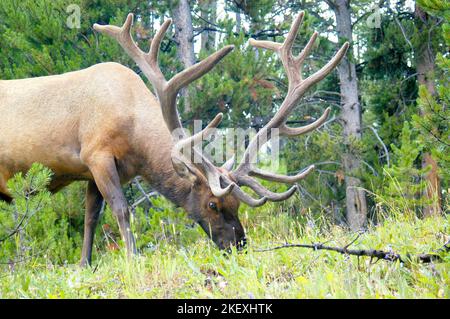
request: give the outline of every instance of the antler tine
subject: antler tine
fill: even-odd
[[[277,52],[279,51],[282,46],[282,44],[270,41],[262,40],[256,40],[252,38],[249,39],[249,44],[254,47],[271,50]]]
[[[112,37],[116,38],[121,35],[124,31],[125,30],[130,29],[132,24],[133,24],[133,18],[134,18],[132,13],[129,13],[122,27],[115,26],[111,25],[100,25],[96,23],[93,26],[94,29],[99,32],[105,33],[111,36]]]
[[[253,189],[258,195],[263,196],[273,201],[286,199],[291,196],[297,188],[295,186],[286,192],[278,194],[269,191],[254,179],[249,176],[251,176],[276,182],[294,183],[304,178],[314,170],[314,165],[310,166],[299,174],[292,176],[283,175],[266,172],[257,168],[252,164],[257,152],[262,145],[259,144],[261,137],[266,136],[270,138],[272,129],[279,129],[281,135],[292,137],[307,133],[321,126],[327,120],[331,108],[327,108],[321,117],[312,123],[302,127],[292,128],[287,126],[286,122],[291,112],[307,89],[322,79],[334,69],[344,56],[350,44],[345,43],[330,61],[317,72],[303,80],[302,75],[302,66],[304,61],[309,55],[318,36],[318,32],[314,32],[306,45],[299,55],[294,57],[292,53],[292,48],[305,13],[301,11],[294,21],[287,35],[285,40],[282,44],[269,41],[263,41],[251,39],[249,41],[250,45],[259,48],[272,50],[276,52],[280,58],[287,75],[289,84],[287,96],[274,116],[256,135],[250,142],[248,147],[244,153],[242,161],[230,175],[236,181],[238,185],[244,185]],[[233,191],[235,193],[240,187],[236,187]]]
[[[304,134],[314,130],[321,126],[327,119],[331,110],[331,108],[327,108],[320,118],[315,121],[314,122],[304,126],[296,128],[292,128],[287,126],[288,125],[284,124],[280,127],[280,133],[285,136],[292,137]]]
[[[159,69],[158,62],[158,57],[161,43],[163,38],[172,22],[172,20],[171,19],[167,19],[161,26],[159,30],[156,33],[153,39],[150,40],[150,48],[147,61],[151,64],[152,64]]]
[[[295,19],[294,22],[291,27],[282,46],[282,50],[287,52],[291,54],[293,45],[295,41],[298,31],[303,20],[304,15],[304,11],[301,11]]]
[[[224,114],[220,113],[202,130],[190,137],[185,138],[176,143],[172,150],[172,157],[184,162],[188,165],[192,162],[185,156],[183,156],[181,151],[184,147],[188,147],[194,151],[194,158],[199,157],[202,159],[201,165],[208,181],[211,190],[214,195],[218,197],[222,197],[232,192],[236,184],[231,182],[223,189],[220,182],[221,180],[221,175],[215,166],[195,149],[195,145],[208,137],[213,131],[212,129],[216,128],[222,120]]]
[[[261,40],[249,39],[249,44],[255,47],[264,49],[268,49],[276,52],[280,52],[282,51],[287,52],[291,52],[292,47],[301,24],[304,16],[304,12],[302,10],[296,18],[284,42],[283,43],[279,43],[271,41]]]
[[[150,41],[150,48],[149,53],[146,53],[141,50],[134,41],[131,34],[131,29],[134,19],[133,13],[129,13],[122,27],[120,27],[109,25],[102,25],[94,24],[94,29],[99,32],[106,34],[114,38],[139,67],[155,88],[156,94],[159,98],[163,95],[166,84],[166,80],[163,75],[158,65],[157,59],[161,41],[171,23],[170,19],[164,22],[161,28],[157,32],[153,41]]]
[[[317,38],[318,34],[318,33],[316,30],[313,34],[305,47],[296,58],[295,57],[297,63],[302,64],[304,60],[309,54]]]
[[[227,171],[231,171],[233,169],[235,162],[236,156],[234,155],[224,163],[221,167],[223,169]]]
[[[105,26],[94,24],[94,29],[98,32],[106,34],[114,38],[138,66],[150,82],[155,90],[156,96],[160,102],[164,119],[171,131],[178,128],[183,128],[176,108],[176,96],[166,94],[167,88],[167,82],[162,72],[159,67],[158,60],[158,55],[161,42],[171,23],[171,19],[166,20],[156,34],[153,40],[150,40],[150,49],[148,53],[144,53],[136,44],[133,39],[131,33],[131,28],[133,23],[134,17],[133,13],[129,13],[124,24],[120,27],[109,25]]]
[[[172,151],[177,153],[181,151],[181,149],[187,146],[189,146],[190,147],[193,142],[195,144],[200,142],[206,138],[212,133],[212,129],[215,128],[219,125],[223,118],[223,113],[218,113],[212,121],[201,131],[195,134],[190,137],[184,138],[177,142],[174,147]]]
[[[163,115],[170,130],[173,130],[182,127],[179,117],[176,105],[176,97],[181,89],[210,71],[218,62],[235,48],[232,44],[224,47],[218,51],[201,61],[177,74],[167,83],[163,94],[160,99]]]
[[[136,58],[139,59],[144,55],[143,51],[139,49],[133,40],[130,33],[131,31],[131,26],[133,25],[134,15],[131,13],[129,13],[122,27],[120,27],[109,25],[100,25],[96,23],[93,26],[94,30],[108,35],[114,38],[130,56],[134,59]]]
[[[253,176],[267,180],[276,182],[289,183],[294,183],[305,178],[306,177],[315,169],[315,165],[310,165],[310,166],[298,174],[296,175],[290,176],[272,173],[270,172],[266,172],[262,170],[257,168],[253,168],[250,173],[251,176]]]
[[[304,91],[324,78],[337,66],[345,55],[349,47],[349,42],[345,42],[331,60],[318,71],[312,75],[305,79],[304,83],[302,83],[302,86],[304,86],[304,90],[302,93],[303,95]]]
[[[259,199],[255,199],[243,191],[240,187],[236,186],[237,187],[234,187],[232,192],[234,196],[235,196],[241,201],[252,207],[258,207],[263,205],[267,202],[268,198],[264,196]]]
[[[202,61],[188,68],[175,76],[169,81],[166,80],[158,65],[158,55],[161,42],[171,23],[171,19],[166,20],[156,34],[150,45],[150,49],[148,53],[144,53],[136,44],[131,35],[131,30],[134,15],[130,13],[122,27],[108,25],[102,26],[94,23],[94,29],[112,37],[119,43],[126,52],[136,63],[151,83],[155,90],[160,103],[165,121],[171,131],[182,127],[178,114],[176,103],[176,98],[178,93],[181,89],[211,70],[219,61],[235,48],[231,45],[223,48]]]
[[[176,104],[176,99],[179,91],[186,86],[208,72],[223,58],[234,49],[233,45],[226,46],[207,58],[177,74],[167,82],[158,64],[158,58],[161,42],[171,23],[170,19],[166,20],[161,27],[156,33],[154,38],[150,43],[150,48],[148,53],[144,53],[136,44],[133,39],[131,33],[131,29],[133,22],[133,14],[129,13],[123,27],[111,26],[101,26],[97,24],[93,25],[95,30],[113,37],[136,63],[151,83],[155,90],[159,101],[164,119],[170,131],[182,128]],[[193,151],[196,156],[200,156],[203,161],[199,164],[205,172],[212,191],[217,196],[223,196],[229,193],[233,190],[234,184],[231,183],[223,189],[221,186],[221,176],[218,170],[208,159],[204,157],[194,148]],[[203,131],[183,141],[178,142],[173,149],[173,156],[189,165],[188,161],[184,156],[180,156],[180,150],[187,145],[195,144],[209,134],[211,128],[216,127],[220,122],[223,114],[219,114]]]
[[[272,192],[263,186],[256,180],[248,176],[246,176],[240,180],[240,184],[246,186],[250,187],[253,190],[260,196],[266,197],[269,200],[274,202],[281,201],[285,200],[289,198],[295,193],[297,189],[296,185],[292,186],[288,191],[281,193],[276,193]]]
[[[206,58],[200,62],[188,68],[181,72],[176,75],[169,81],[168,86],[171,90],[178,92],[182,88],[199,78],[208,72],[224,57],[228,54],[234,49],[234,45],[228,45]]]

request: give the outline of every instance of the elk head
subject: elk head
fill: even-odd
[[[238,209],[241,202],[253,207],[261,206],[268,201],[276,202],[285,200],[292,196],[297,190],[295,183],[303,179],[314,169],[313,164],[292,177],[264,171],[254,166],[254,161],[261,146],[260,140],[264,136],[266,141],[271,138],[273,129],[277,129],[282,136],[292,137],[307,133],[321,126],[327,119],[330,109],[326,109],[323,115],[313,123],[297,128],[287,127],[286,120],[307,89],[321,80],[333,70],[345,55],[349,45],[345,43],[331,60],[317,72],[303,80],[302,73],[302,64],[309,54],[318,35],[316,31],[298,56],[293,56],[292,47],[305,12],[301,12],[295,20],[284,42],[280,43],[250,39],[249,44],[255,47],[272,50],[278,54],[287,73],[289,84],[287,95],[276,114],[251,140],[239,164],[235,165],[234,157],[226,162],[222,167],[217,167],[206,157],[202,155],[196,145],[207,138],[222,120],[222,114],[218,114],[203,130],[191,136],[183,135],[181,139],[174,142],[171,159],[174,169],[181,178],[190,183],[190,191],[182,205],[222,250],[234,245],[241,247],[245,244],[245,233],[238,217]],[[134,60],[153,86],[159,101],[166,124],[170,131],[182,129],[176,105],[176,97],[180,90],[209,71],[221,59],[232,50],[234,46],[227,46],[200,62],[176,75],[168,81],[164,77],[158,65],[158,53],[161,41],[171,22],[170,20],[165,21],[153,39],[148,54],[141,51],[132,39],[130,32],[133,21],[133,15],[129,14],[123,27],[94,25],[94,29],[114,37],[133,60]],[[263,186],[256,178],[277,182],[295,184],[288,191],[281,193],[274,193]],[[242,186],[248,186],[258,197],[253,197],[242,190]],[[189,148],[193,156],[185,156],[182,149]],[[196,155],[201,161],[191,161]]]

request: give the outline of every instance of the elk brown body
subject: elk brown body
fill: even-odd
[[[222,117],[221,113],[201,132],[178,141],[173,140],[172,131],[182,127],[176,107],[176,97],[181,89],[210,70],[234,48],[227,46],[167,81],[158,66],[158,52],[162,37],[170,25],[170,20],[165,22],[155,36],[148,53],[141,52],[130,35],[133,18],[131,13],[122,27],[94,25],[94,29],[115,38],[140,68],[154,86],[156,98],[139,76],[130,69],[116,63],[101,63],[80,71],[51,76],[18,80],[0,81],[0,200],[12,201],[6,186],[7,181],[17,172],[26,172],[34,162],[40,162],[55,172],[49,189],[55,192],[74,181],[81,180],[88,181],[83,246],[81,264],[90,264],[94,234],[103,200],[109,205],[118,222],[121,234],[130,254],[136,251],[134,239],[130,230],[128,205],[120,186],[137,175],[141,176],[159,192],[177,205],[184,208],[221,249],[245,244],[245,233],[238,216],[240,201],[252,206],[259,206],[268,201],[282,201],[293,195],[297,186],[284,193],[272,193],[256,181],[254,177],[280,182],[295,183],[312,171],[312,166],[293,177],[264,172],[253,166],[252,161],[259,148],[257,138],[252,140],[240,164],[233,170],[234,160],[230,160],[222,167],[216,167],[204,156],[201,163],[192,164],[179,150],[209,135],[210,129],[218,126]],[[288,116],[306,89],[330,73],[346,52],[348,44],[344,45],[330,62],[316,73],[304,80],[299,69],[310,50],[317,34],[313,36],[299,57],[292,57],[291,48],[303,16],[300,12],[283,44],[253,40],[249,43],[257,47],[275,50],[281,57],[290,82],[288,94],[276,116],[259,132],[263,133],[277,127],[285,136],[294,136],[314,130],[326,120],[329,110],[315,122],[300,128],[290,128],[285,125]],[[241,190],[240,186],[249,186],[260,198],[256,199]]]
[[[0,142],[0,193],[3,199],[11,200],[5,182],[17,172],[26,172],[34,162],[39,162],[48,167],[55,173],[50,186],[50,191],[56,191],[76,180],[88,180],[87,205],[85,236],[92,237],[97,220],[102,198],[105,198],[115,213],[126,239],[132,240],[129,233],[128,210],[120,185],[140,174],[162,194],[178,205],[192,212],[192,204],[205,202],[198,198],[188,199],[191,192],[191,182],[182,178],[174,171],[170,159],[173,142],[171,134],[164,121],[159,103],[147,88],[139,76],[131,70],[119,64],[113,63],[102,63],[84,70],[61,75],[38,78],[0,82],[0,105],[1,121]],[[90,251],[91,241],[89,240],[84,247],[83,255]],[[208,198],[208,191],[198,189],[198,194]],[[198,220],[201,216],[192,216]],[[130,249],[134,249],[131,242]],[[200,188],[200,184],[194,187]]]

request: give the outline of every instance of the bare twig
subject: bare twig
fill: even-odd
[[[2,238],[0,238],[0,243],[1,243],[7,240],[12,237],[16,234],[20,232],[27,226],[29,221],[35,214],[41,210],[41,205],[43,201],[42,198],[37,205],[37,208],[35,209],[30,213],[29,210],[29,195],[27,195],[26,209],[19,222],[16,226],[13,231],[12,231],[7,235]]]
[[[142,186],[139,181],[138,177],[136,177],[135,179],[134,177],[134,182],[137,187],[138,187],[139,191],[143,194],[145,199],[148,201],[151,206],[152,204],[150,197],[150,194],[152,194],[153,193],[148,194],[147,194]]]
[[[398,19],[394,11],[388,6],[387,8],[389,12],[393,15],[394,20],[400,29],[403,36],[405,40],[411,49],[411,51],[414,51],[414,48],[403,27],[401,23]]]
[[[141,204],[143,202],[147,200],[149,199],[147,198],[158,196],[159,194],[159,193],[155,191],[151,191],[153,192],[147,193],[145,194],[147,195],[142,197],[132,204],[132,208],[134,208]],[[151,205],[151,200],[150,203]]]
[[[377,132],[374,127],[370,126],[367,126],[367,128],[368,128],[373,132],[375,136],[382,146],[384,150],[386,157],[386,159],[388,167],[390,167],[390,157],[389,152],[385,144]]]
[[[17,225],[12,232],[11,232],[7,235],[2,238],[0,238],[0,243],[3,242],[12,237],[16,234],[22,230],[22,226],[28,216],[26,215],[28,214],[24,214]]]
[[[356,237],[348,244],[344,247],[344,250],[347,250],[348,246],[349,247],[357,241],[360,237],[363,232],[359,231],[358,230]]]

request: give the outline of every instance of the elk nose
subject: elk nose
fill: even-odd
[[[247,243],[247,239],[245,237],[241,239],[236,242],[236,246],[238,250],[242,250],[245,247]]]

